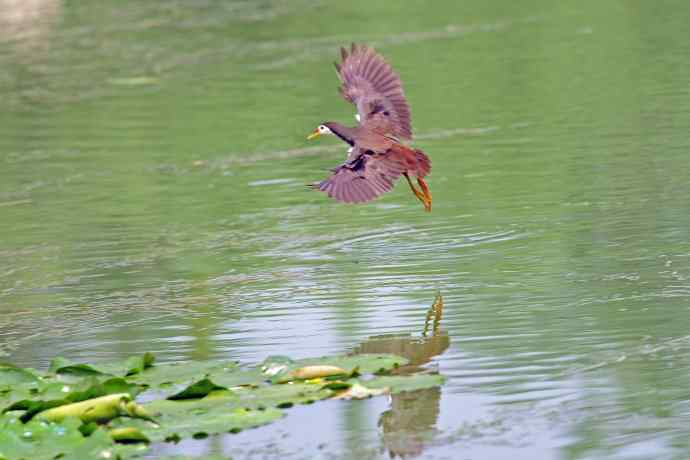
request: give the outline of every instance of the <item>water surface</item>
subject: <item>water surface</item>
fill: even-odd
[[[193,2],[82,2],[0,0],[0,359],[42,368],[58,354],[79,360],[108,361],[149,350],[165,361],[229,358],[249,364],[278,353],[298,357],[369,350],[408,353],[416,365],[443,373],[448,381],[441,389],[353,403],[332,401],[293,409],[280,423],[228,437],[161,447],[159,451],[263,458],[381,458],[400,454],[426,458],[685,459],[690,455],[690,321],[690,161],[690,42],[687,37],[690,7],[680,1],[546,2],[341,2],[299,1]],[[355,40],[376,46],[401,74],[413,112],[415,145],[432,156],[434,211],[427,215],[403,184],[371,205],[340,205],[304,188],[344,158],[345,147],[332,138],[308,144],[304,136],[325,119],[354,123],[353,108],[338,98],[332,65],[339,46]],[[444,317],[436,334],[423,336],[425,313],[438,291],[445,299]]]

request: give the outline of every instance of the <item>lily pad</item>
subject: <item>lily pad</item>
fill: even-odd
[[[326,388],[320,383],[301,383],[295,383],[276,385],[264,385],[257,388],[240,388],[235,390],[234,394],[240,399],[241,403],[244,407],[258,408],[267,407],[286,408],[296,404],[308,404],[313,402],[331,397],[336,393],[333,390]]]
[[[7,385],[28,384],[37,383],[40,381],[40,377],[31,371],[13,365],[9,363],[4,363],[0,362],[0,387]]]
[[[49,372],[58,375],[80,377],[95,376],[105,374],[103,372],[90,365],[77,363],[62,357],[57,357],[51,361]]]
[[[188,385],[205,377],[211,377],[217,381],[217,377],[233,373],[237,371],[237,364],[233,362],[205,361],[180,364],[171,364],[157,365],[146,369],[136,374],[130,376],[127,380],[145,384],[155,389],[160,388],[169,388],[175,385]],[[222,381],[217,383],[223,385]]]
[[[68,359],[62,357],[58,357],[52,360],[48,372],[62,377],[66,376],[81,377],[107,375],[126,377],[139,373],[153,366],[155,359],[154,355],[148,352],[141,355],[128,358],[124,361],[96,366],[80,363],[76,363]]]
[[[334,381],[326,383],[322,388],[332,390],[336,392],[335,399],[361,399],[384,394],[395,394],[408,391],[412,391],[440,386],[445,381],[442,376],[434,374],[414,374],[405,376],[378,376],[368,380],[356,379],[350,379],[346,381]]]
[[[210,394],[211,392],[223,390],[227,390],[227,388],[222,386],[217,385],[207,378],[205,378],[189,386],[182,391],[168,397],[167,400],[174,400],[197,399],[202,398]]]
[[[117,393],[127,393],[134,397],[139,393],[140,389],[138,385],[128,382],[124,379],[119,377],[115,377],[102,381],[92,380],[91,385],[80,391],[80,385],[70,386],[63,385],[63,390],[72,388],[63,398],[71,402],[78,402],[84,400]]]
[[[128,358],[121,362],[108,365],[105,365],[98,367],[103,371],[111,374],[125,377],[134,375],[152,367],[154,365],[155,359],[154,355],[148,352],[141,355]]]
[[[260,410],[242,407],[240,400],[234,396],[225,396],[221,397],[212,397],[195,400],[172,401],[164,400],[158,400],[144,405],[145,409],[154,415],[157,423],[153,423],[140,420],[117,419],[110,424],[114,427],[127,426],[139,429],[146,436],[152,441],[174,441],[180,439],[192,437],[203,437],[213,434],[235,432],[269,423],[283,416],[282,411],[274,408],[267,408]]]
[[[78,429],[81,422],[76,419],[65,419],[59,424],[40,421],[32,421],[23,425],[16,417],[6,414],[0,417],[0,458],[16,460],[22,459],[31,460],[53,459],[57,458],[74,460],[92,458],[111,458],[110,451],[114,445],[108,434],[99,430],[94,432],[92,436],[84,437]]]
[[[18,401],[25,399],[31,398],[35,395],[37,390],[27,385],[15,384],[17,385],[12,385],[0,386],[0,413],[2,409],[11,405]]]
[[[283,383],[294,380],[299,380],[320,377],[327,379],[338,379],[342,380],[362,374],[382,373],[406,364],[408,361],[404,358],[398,356],[385,354],[359,354],[355,355],[311,358],[294,361],[287,360],[283,357],[268,357],[261,366],[262,373],[274,383]]]
[[[382,373],[407,364],[408,360],[399,356],[387,354],[358,354],[354,355],[311,358],[294,361],[288,367],[288,371],[293,371],[302,367],[319,365],[324,366],[333,366],[341,368],[349,372],[356,370],[361,374]]]

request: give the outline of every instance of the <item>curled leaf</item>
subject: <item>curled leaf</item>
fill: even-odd
[[[155,423],[155,421],[149,412],[142,406],[138,404],[134,401],[128,401],[124,406],[124,413],[121,415],[126,415],[130,417],[143,419]]]
[[[339,375],[349,375],[348,371],[336,366],[326,365],[314,365],[312,366],[305,366],[291,371],[288,375],[289,378],[294,379],[303,380],[329,377]]]
[[[21,422],[25,423],[32,419],[36,414],[49,409],[64,405],[69,403],[69,401],[63,399],[43,401],[34,401],[26,399],[15,402],[3,410],[3,412],[24,411],[20,418]]]
[[[278,378],[287,372],[293,365],[294,361],[288,357],[279,355],[271,356],[265,359],[261,365],[260,370],[262,374],[272,378]]]
[[[276,364],[269,367],[270,366],[265,366],[262,368],[262,372],[266,375],[270,377],[272,377],[284,372],[289,368],[286,364]]]
[[[348,389],[352,386],[352,383],[346,382],[347,381],[335,380],[330,382],[329,382],[322,386],[322,389],[327,389],[335,391],[347,390]]]
[[[226,390],[228,388],[217,385],[208,378],[203,379],[194,383],[180,392],[170,396],[166,399],[173,400],[196,399],[203,398],[213,391]]]
[[[358,383],[355,383],[350,386],[350,388],[336,395],[333,399],[344,399],[348,400],[353,399],[365,399],[371,397],[390,393],[390,389],[388,387],[380,388],[368,388]]]
[[[151,419],[150,415],[140,406],[133,401],[129,393],[118,393],[91,399],[75,403],[63,405],[42,411],[36,415],[37,418],[48,421],[59,422],[68,417],[76,417],[80,419],[85,423],[94,422],[99,423],[103,423],[122,415],[147,419]]]
[[[115,428],[109,431],[110,437],[115,441],[121,443],[139,443],[141,442],[146,443],[150,442],[149,438],[145,435],[138,429],[134,427],[123,427],[119,428]]]
[[[153,366],[155,359],[154,355],[149,352],[147,352],[140,356],[132,357],[126,360],[125,363],[126,370],[125,375],[128,376],[137,374]]]
[[[66,361],[57,361],[55,359],[51,365],[51,369],[55,374],[78,377],[95,376],[103,375],[104,373],[92,366],[85,364],[66,364]],[[66,365],[59,365],[64,364]]]

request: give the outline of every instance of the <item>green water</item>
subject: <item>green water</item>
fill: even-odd
[[[690,40],[687,35],[690,7],[686,2],[416,1],[73,2],[56,0],[0,1],[0,359],[42,368],[56,355],[98,362],[150,350],[166,362],[225,357],[251,363],[277,353],[299,357],[355,351],[393,351],[448,377],[439,389],[356,403],[331,402],[292,409],[283,422],[237,435],[159,447],[157,452],[203,455],[216,452],[240,458],[385,458],[396,453],[437,459],[685,459],[690,457],[690,159]],[[432,157],[433,213],[426,214],[404,184],[371,205],[345,206],[304,188],[344,159],[346,146],[331,138],[308,144],[304,137],[326,119],[354,123],[353,108],[338,98],[332,64],[339,46],[354,40],[376,46],[401,74],[412,110],[416,145]],[[425,312],[439,290],[446,300],[439,332],[422,338]]]

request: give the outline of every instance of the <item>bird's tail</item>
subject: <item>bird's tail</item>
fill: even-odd
[[[417,163],[417,167],[415,173],[416,177],[422,178],[428,174],[431,170],[431,161],[429,157],[422,151],[418,149],[414,150]]]

